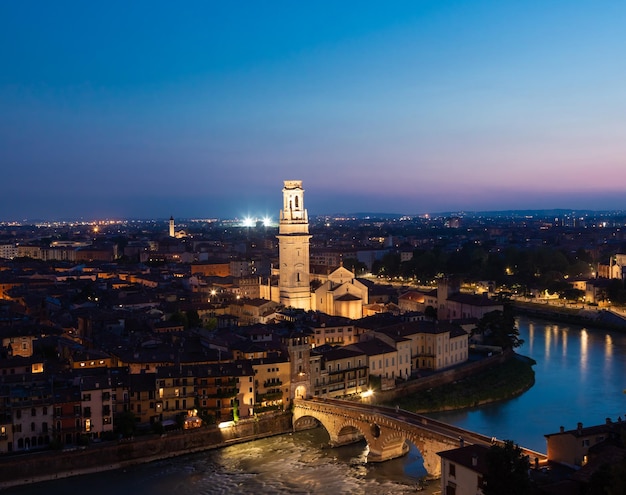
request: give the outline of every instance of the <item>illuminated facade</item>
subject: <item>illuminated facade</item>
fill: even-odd
[[[280,303],[287,307],[307,310],[311,310],[310,287],[310,275],[309,244],[310,238],[307,211],[304,207],[302,181],[289,180],[284,182],[283,193],[283,207],[280,212],[279,233],[277,237],[279,242],[279,295]]]

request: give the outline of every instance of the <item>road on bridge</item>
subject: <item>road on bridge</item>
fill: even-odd
[[[498,439],[474,432],[446,423],[432,419],[422,415],[401,409],[382,406],[365,404],[347,400],[333,399],[312,398],[307,400],[336,406],[336,407],[369,414],[373,412],[383,416],[418,426],[429,431],[461,441],[466,444],[475,444],[489,446],[496,444],[503,445],[503,440]],[[536,458],[540,464],[547,462],[547,455],[543,453],[537,452],[520,446],[525,455],[528,455],[532,462]]]

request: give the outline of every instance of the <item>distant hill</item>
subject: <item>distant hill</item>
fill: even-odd
[[[456,211],[428,212],[429,217],[489,217],[496,218],[500,217],[515,218],[523,218],[527,217],[544,218],[569,216],[574,215],[578,217],[583,216],[596,217],[599,215],[621,215],[626,214],[623,210],[594,210],[570,209],[562,208],[564,209],[508,210],[484,211]],[[426,213],[403,214],[397,213],[369,212],[357,212],[355,213],[336,213],[324,215],[315,215],[318,217],[342,217],[360,219],[398,219],[404,217],[414,217],[426,215]]]

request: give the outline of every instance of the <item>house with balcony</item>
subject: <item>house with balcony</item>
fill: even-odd
[[[331,347],[326,345],[314,348],[311,352],[311,388],[313,397],[332,398],[340,398],[359,394],[366,391],[369,387],[368,358],[367,354],[363,351],[350,346],[339,346]]]
[[[252,359],[252,367],[254,372],[256,397],[254,411],[258,413],[270,410],[285,410],[290,404],[290,382],[291,376],[289,359],[287,355],[280,353],[275,353],[263,358]]]
[[[197,399],[196,404],[199,414],[212,417],[216,422],[229,421],[237,417],[248,417],[254,414],[255,400],[255,376],[251,361],[237,361],[230,363],[221,363],[196,366],[194,370],[195,379],[194,384]]]

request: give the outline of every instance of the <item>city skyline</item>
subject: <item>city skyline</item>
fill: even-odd
[[[624,179],[626,89],[623,84],[626,68],[620,63],[626,44],[622,31],[626,15],[626,5],[610,2],[599,7],[586,2],[424,2],[360,3],[358,9],[330,2],[311,5],[242,3],[237,6],[189,2],[183,10],[162,2],[96,5],[69,2],[6,3],[0,6],[2,69],[0,76],[0,155],[3,173],[0,189],[0,220],[86,218],[220,218],[276,216],[281,205],[275,199],[284,179],[303,180],[310,214],[385,212],[411,215],[447,211],[484,211],[521,209],[626,210]]]

